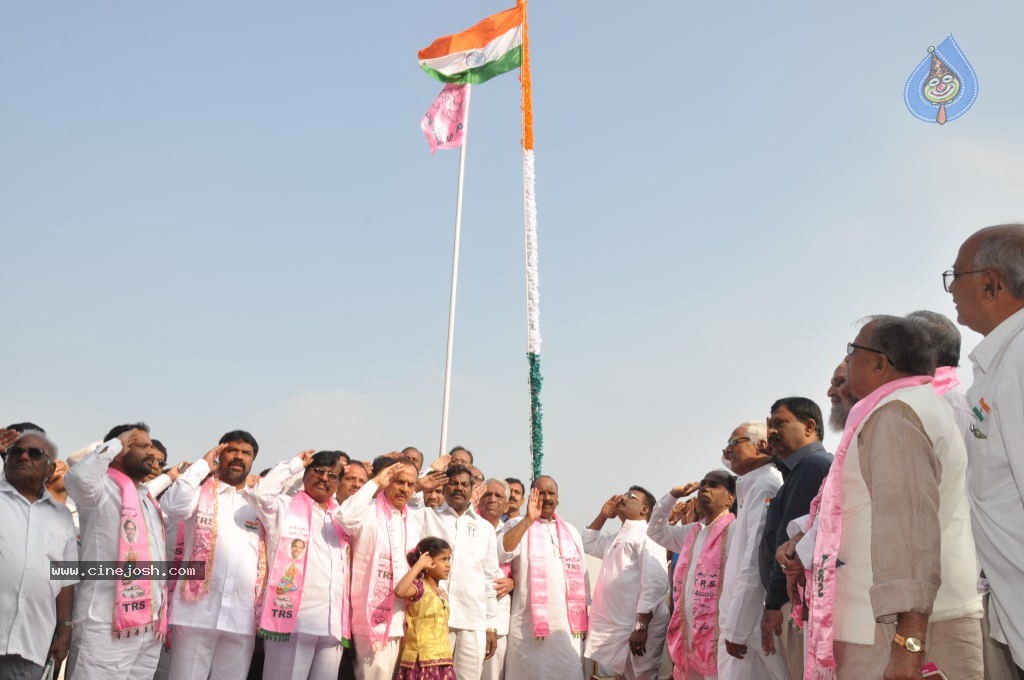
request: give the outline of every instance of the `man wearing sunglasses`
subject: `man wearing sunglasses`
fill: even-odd
[[[260,526],[255,504],[244,491],[247,476],[260,447],[250,432],[235,430],[222,435],[218,444],[181,474],[161,498],[161,505],[169,523],[182,523],[184,560],[206,563],[204,578],[199,580],[181,579],[174,585],[170,609],[171,661],[170,680],[188,680],[199,678],[242,680],[246,677],[255,643],[256,626],[255,613],[260,541]]]
[[[669,584],[664,552],[647,534],[648,520],[656,502],[652,494],[640,486],[632,486],[624,493],[614,495],[604,503],[598,515],[583,533],[583,545],[587,554],[602,560],[601,570],[594,589],[589,631],[585,656],[594,660],[621,678],[651,678],[655,676],[660,662],[668,619],[668,611],[665,601]],[[623,523],[616,533],[601,533],[606,521],[616,517]]]
[[[5,556],[0,562],[0,611],[6,612],[0,627],[0,677],[41,677],[47,658],[53,658],[58,667],[67,655],[70,645],[74,580],[50,580],[50,561],[76,561],[78,557],[76,534],[70,512],[46,491],[44,484],[55,468],[56,448],[41,431],[27,430],[14,436],[5,436],[4,441],[13,443],[0,452],[5,464],[4,477],[0,482],[0,514],[4,519],[4,529],[0,534],[0,554]]]

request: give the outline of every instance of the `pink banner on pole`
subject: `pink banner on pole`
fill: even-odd
[[[470,84],[447,84],[442,90],[429,109],[422,120],[420,126],[425,135],[432,154],[438,149],[457,148],[462,146],[465,138],[470,100]]]

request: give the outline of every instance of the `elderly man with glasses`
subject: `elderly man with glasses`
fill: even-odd
[[[766,591],[760,579],[758,551],[767,515],[768,506],[783,483],[783,478],[767,449],[767,425],[762,421],[748,421],[734,428],[723,452],[723,461],[736,476],[737,518],[730,530],[732,534],[720,603],[720,648],[718,652],[718,676],[732,680],[787,680],[789,676],[785,662],[780,654],[767,655],[761,644],[760,624]]]
[[[925,328],[911,319],[881,315],[870,320],[847,347],[847,390],[857,403],[850,412],[834,463],[811,512],[817,530],[805,594],[808,612],[808,673],[845,679],[879,677],[901,680],[920,677],[922,665],[934,661],[950,677],[979,680],[983,677],[980,622],[981,602],[976,591],[970,517],[964,486],[966,459],[964,444],[950,408],[932,384],[937,354]]]
[[[42,431],[28,430],[14,436],[11,430],[0,430],[0,443],[12,443],[1,452],[5,464],[4,478],[0,480],[0,514],[4,519],[4,529],[0,536],[0,611],[6,612],[0,627],[0,677],[18,679],[40,678],[48,658],[59,665],[67,655],[70,647],[74,582],[78,580],[71,578],[50,579],[51,561],[78,561],[76,533],[70,512],[50,495],[43,484],[54,471],[57,449]]]
[[[585,656],[597,662],[620,678],[656,678],[668,621],[668,611],[665,601],[669,583],[664,551],[647,535],[648,520],[656,502],[652,494],[638,486],[632,486],[623,494],[615,494],[605,502],[597,516],[582,534],[585,553],[602,560],[601,570],[594,589],[589,631]],[[606,521],[616,517],[623,523],[616,533],[601,533]]]
[[[1020,677],[1024,679],[1024,609],[1020,605],[1024,582],[1024,388],[1024,224],[1010,224],[984,228],[971,235],[961,246],[952,269],[942,274],[946,290],[951,292],[958,314],[959,323],[985,336],[969,356],[974,366],[973,382],[966,394],[972,417],[967,438],[968,460],[967,487],[978,557],[989,587],[989,609],[992,638],[1009,646]]]

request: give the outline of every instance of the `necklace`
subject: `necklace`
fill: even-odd
[[[428,581],[424,578],[424,583],[435,593],[441,602],[443,608],[447,611],[449,606],[448,597],[446,592]]]

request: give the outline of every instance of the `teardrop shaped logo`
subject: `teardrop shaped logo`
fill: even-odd
[[[928,53],[917,66],[905,84],[904,98],[907,108],[915,117],[923,121],[941,125],[960,117],[969,110],[976,100],[978,92],[978,80],[973,68],[951,34],[937,46],[928,48]]]

